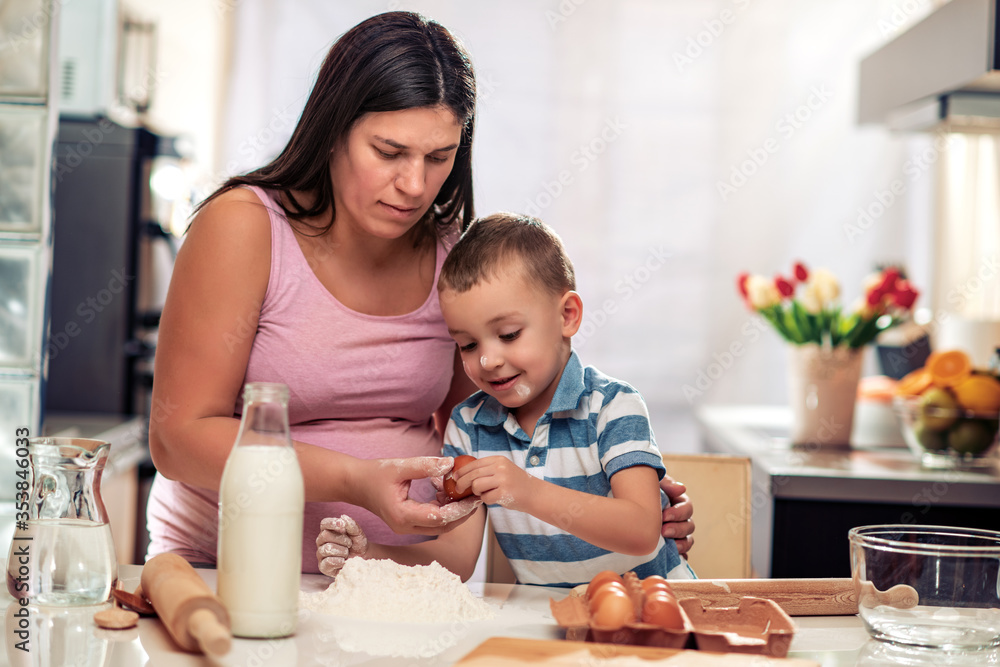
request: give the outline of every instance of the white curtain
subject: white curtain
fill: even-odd
[[[934,170],[907,171],[907,164],[932,140],[927,137],[897,137],[878,127],[858,127],[855,118],[858,60],[930,7],[928,2],[906,3],[906,14],[890,0],[805,1],[775,0],[556,0],[377,2],[330,2],[323,0],[245,0],[237,5],[233,63],[223,147],[224,162],[229,173],[254,167],[273,156],[289,135],[325,51],[336,37],[367,16],[389,9],[413,9],[441,21],[467,44],[477,70],[481,95],[474,155],[478,214],[504,209],[534,213],[559,230],[575,262],[587,316],[574,344],[585,361],[635,385],[648,399],[661,448],[676,451],[697,449],[691,409],[701,402],[780,404],[785,401],[785,354],[775,332],[759,328],[735,294],[737,272],[787,273],[795,260],[832,269],[841,279],[848,304],[875,263],[902,262],[921,288],[930,274]],[[883,198],[897,179],[906,187],[867,222],[862,214]]]

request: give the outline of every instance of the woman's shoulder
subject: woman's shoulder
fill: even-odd
[[[218,270],[238,268],[242,272],[249,272],[262,278],[265,286],[269,264],[271,242],[270,219],[267,204],[259,198],[257,194],[246,188],[234,188],[218,195],[200,209],[188,229],[182,248],[192,257],[202,257],[207,264]]]
[[[193,220],[188,231],[188,236],[225,236],[240,237],[241,244],[252,246],[266,244],[269,248],[270,236],[270,219],[269,210],[271,202],[262,200],[254,191],[244,187],[237,187],[219,194],[201,208]]]
[[[219,194],[203,205],[192,224],[196,223],[202,220],[209,220],[211,224],[253,224],[268,221],[270,208],[274,206],[273,202],[268,199],[263,199],[259,193],[265,192],[247,187],[235,187]]]

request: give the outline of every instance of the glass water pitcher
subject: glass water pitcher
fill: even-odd
[[[110,444],[102,440],[62,437],[29,438],[30,485],[18,483],[15,497],[16,525],[7,562],[7,591],[17,599],[28,598],[33,604],[62,606],[95,605],[109,600],[117,578],[117,564],[109,520],[100,492],[101,479],[110,450]]]

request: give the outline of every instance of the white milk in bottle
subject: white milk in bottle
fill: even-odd
[[[290,436],[288,416],[288,387],[275,383],[248,383],[245,387],[241,422],[238,435],[225,467],[219,492],[218,595],[229,611],[234,636],[265,638],[289,636],[295,632],[299,593],[304,502],[303,477]]]

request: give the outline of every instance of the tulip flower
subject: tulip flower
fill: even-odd
[[[793,267],[793,273],[795,280],[801,283],[807,281],[809,277],[809,273],[805,265],[801,262],[796,262]]]
[[[915,301],[919,295],[919,292],[911,286],[909,282],[905,280],[901,280],[896,283],[896,290],[890,296],[895,306],[905,311],[911,309]]]
[[[900,275],[898,269],[890,267],[883,271],[880,287],[883,293],[892,292]]]
[[[807,285],[813,285],[820,302],[824,308],[830,307],[840,296],[840,285],[833,273],[828,270],[820,267],[813,272]]]
[[[748,300],[752,307],[758,310],[766,309],[779,304],[782,300],[780,294],[772,281],[760,275],[750,275],[746,282],[746,286],[748,294]]]
[[[738,289],[740,293],[744,300],[748,300],[747,281],[751,275],[745,272],[738,275],[737,280]]]
[[[777,275],[774,280],[775,286],[778,291],[783,298],[791,297],[794,293],[795,289],[791,283],[780,275]]]
[[[898,268],[892,267],[865,277],[863,293],[846,313],[839,304],[841,286],[833,273],[823,267],[809,271],[802,262],[795,262],[790,278],[779,274],[772,279],[741,272],[737,280],[738,290],[748,307],[759,313],[787,341],[793,344],[814,344],[857,348],[872,342],[879,333],[899,324],[912,307],[919,293],[902,275]]]

